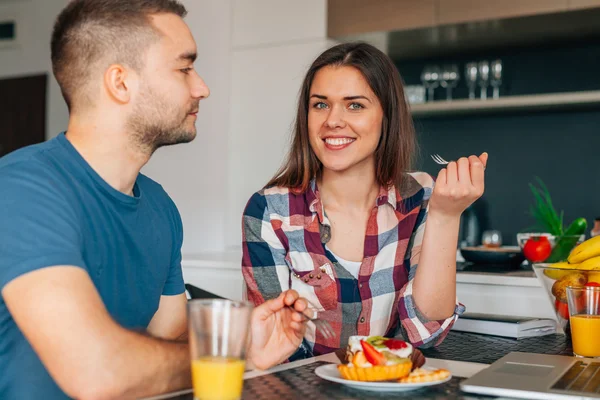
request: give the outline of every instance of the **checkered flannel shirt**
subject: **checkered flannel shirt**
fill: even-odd
[[[291,359],[309,357],[327,353],[346,346],[351,335],[380,335],[388,337],[401,337],[417,347],[429,347],[441,343],[460,314],[464,313],[465,307],[457,301],[454,315],[444,320],[428,320],[416,307],[412,294],[414,277],[418,265],[429,201],[435,180],[424,172],[405,174],[402,193],[395,187],[381,189],[368,222],[364,244],[364,257],[356,280],[325,247],[331,236],[331,225],[323,209],[315,179],[311,182],[309,189],[302,193],[280,187],[267,188],[254,194],[248,202],[243,217],[243,253],[242,268],[248,299],[257,305],[276,297],[283,291],[291,288],[307,299],[320,318],[328,320],[336,333],[336,338],[325,339],[310,323],[301,348]]]

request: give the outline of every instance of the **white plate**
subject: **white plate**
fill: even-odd
[[[326,365],[320,366],[315,370],[316,375],[323,379],[334,382],[343,384],[356,389],[383,392],[397,392],[414,390],[430,386],[438,385],[449,381],[452,377],[452,375],[443,380],[431,382],[417,383],[402,383],[389,381],[377,382],[367,382],[347,380],[341,377],[336,364],[330,364]],[[425,369],[430,369],[426,367],[422,367]]]

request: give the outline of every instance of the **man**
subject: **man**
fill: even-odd
[[[16,151],[0,159],[0,372],[0,399],[133,398],[190,387],[189,351],[186,339],[186,300],[181,269],[182,222],[175,206],[162,187],[139,172],[158,147],[192,141],[196,135],[195,122],[200,100],[209,97],[209,89],[192,66],[196,56],[196,43],[183,19],[187,10],[175,0],[74,0],[62,12],[56,21],[51,44],[53,70],[71,114],[66,133],[41,144]],[[307,305],[292,290],[258,308],[253,312],[248,362],[251,367],[266,368],[285,360],[301,343],[305,327],[300,313]]]

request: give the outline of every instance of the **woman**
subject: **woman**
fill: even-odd
[[[464,307],[456,301],[456,251],[461,213],[483,193],[487,155],[464,157],[442,168],[436,180],[424,172],[408,173],[415,148],[415,133],[398,71],[387,55],[366,43],[347,43],[330,48],[318,57],[311,66],[302,85],[291,151],[284,165],[264,189],[254,194],[249,201],[243,216],[243,271],[249,299],[257,305],[289,288],[297,290],[317,313],[319,318],[328,320],[337,334],[335,338],[326,339],[310,324],[298,357],[306,357],[327,353],[346,346],[348,337],[354,335],[400,336],[417,347],[436,345],[441,342]]]

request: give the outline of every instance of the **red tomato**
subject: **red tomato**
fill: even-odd
[[[543,236],[538,237],[530,237],[524,245],[523,252],[526,258],[531,262],[542,262],[547,259],[550,255],[552,251],[552,247],[547,237]]]
[[[557,299],[555,301],[555,308],[557,312],[563,319],[567,320],[569,319],[569,315],[568,304],[562,302]]]

